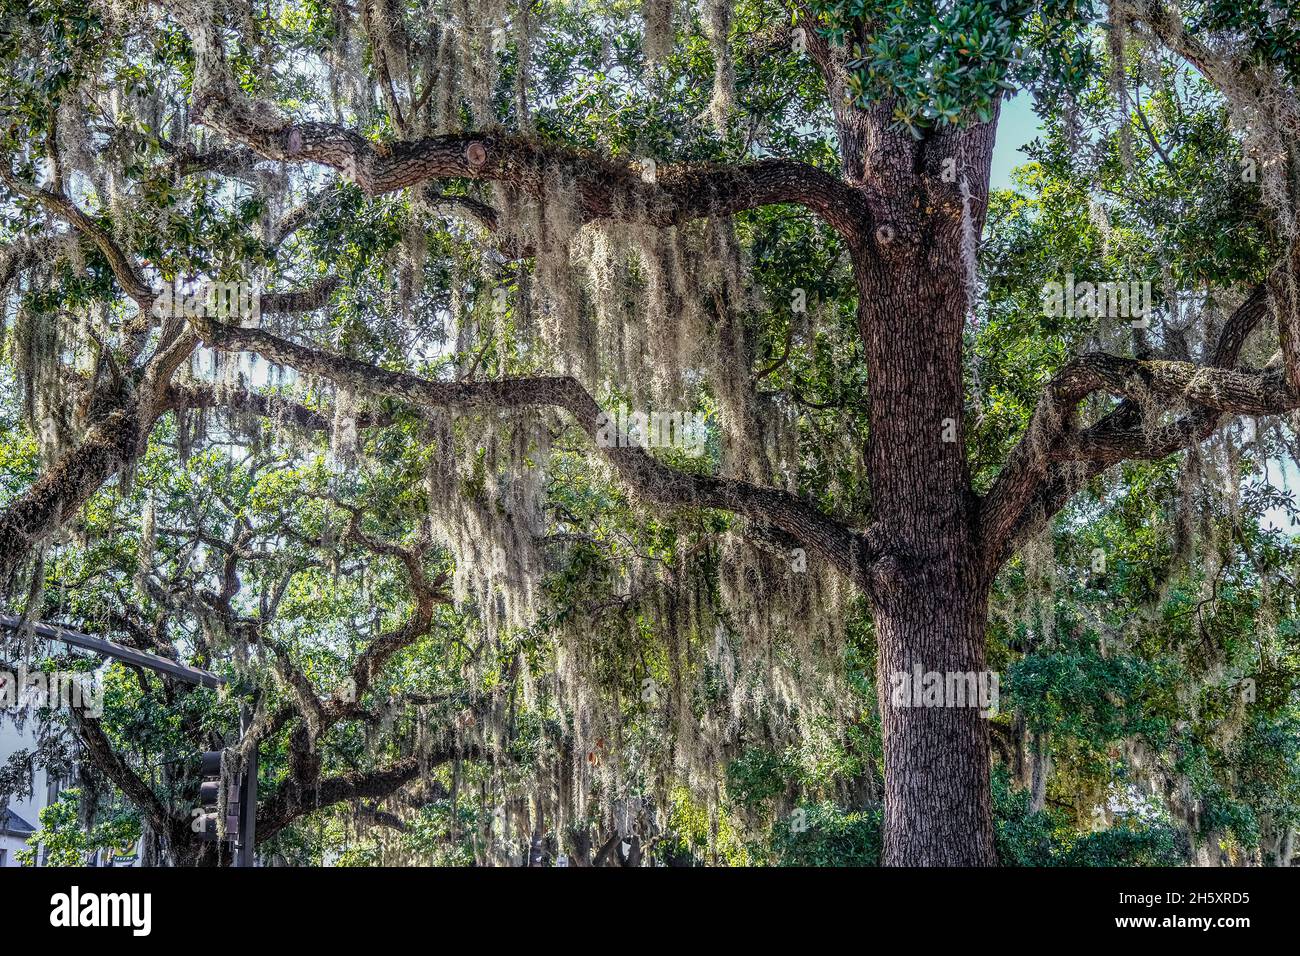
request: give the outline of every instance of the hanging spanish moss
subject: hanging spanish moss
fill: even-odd
[[[653,67],[662,63],[672,51],[674,42],[675,0],[642,0],[642,15],[644,23],[644,49],[647,63]]]
[[[725,133],[729,117],[735,106],[734,71],[731,60],[729,35],[732,16],[732,0],[707,0],[704,20],[705,30],[710,42],[714,59],[714,83],[709,108],[709,117],[716,129]]]

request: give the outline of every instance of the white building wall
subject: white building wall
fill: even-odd
[[[39,814],[58,794],[52,792],[51,783],[44,769],[39,768],[34,773],[32,794],[28,797],[11,797],[7,805],[10,809],[34,827],[39,827]],[[34,719],[29,719],[21,730],[11,713],[0,710],[0,764],[6,763],[12,753],[22,749],[34,750],[37,744],[34,734]],[[0,851],[4,852],[3,866],[17,866],[16,852],[26,848],[25,838],[0,834]]]

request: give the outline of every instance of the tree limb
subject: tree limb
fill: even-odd
[[[869,586],[876,549],[869,544],[868,535],[848,528],[785,491],[741,481],[679,471],[660,462],[643,448],[600,441],[604,413],[579,381],[566,375],[479,381],[438,382],[407,373],[387,370],[322,350],[299,345],[260,329],[236,327],[201,318],[193,320],[208,346],[225,351],[253,351],[270,361],[336,382],[358,392],[398,399],[417,407],[466,410],[549,405],[566,410],[597,445],[625,484],[648,500],[661,504],[716,508],[768,522],[815,549],[861,585]]]
[[[1239,305],[1222,330],[1208,364],[1127,359],[1101,354],[1086,355],[1062,368],[1045,389],[1025,433],[982,502],[980,538],[988,573],[994,573],[1030,528],[1042,526],[1087,481],[1119,461],[1129,458],[1159,459],[1210,435],[1226,414],[1274,414],[1295,408],[1300,399],[1280,370],[1249,371],[1233,370],[1246,339],[1268,313],[1268,289],[1261,284]],[[1082,431],[1075,430],[1076,405],[1094,391],[1104,391],[1126,399],[1102,420]],[[1189,404],[1192,410],[1172,424],[1152,428],[1143,419],[1142,402],[1153,397]]]
[[[187,30],[196,53],[193,104],[197,121],[271,160],[319,163],[340,170],[367,194],[376,195],[438,179],[459,178],[499,182],[541,197],[559,177],[572,183],[581,217],[587,221],[606,218],[670,225],[705,216],[725,215],[770,204],[789,203],[807,206],[849,239],[856,238],[869,215],[864,200],[854,189],[827,172],[799,162],[773,158],[743,165],[705,163],[662,167],[652,176],[588,151],[576,151],[545,144],[534,137],[501,133],[445,135],[380,145],[338,124],[308,121],[294,123],[270,103],[248,98],[232,77],[216,9],[193,0],[171,0],[167,3]]]
[[[257,837],[259,844],[270,840],[296,819],[306,814],[341,802],[365,799],[384,799],[394,794],[433,768],[456,759],[474,755],[477,751],[475,747],[458,748],[446,745],[432,753],[402,758],[378,769],[367,772],[353,772],[326,777],[307,789],[291,779],[265,801],[259,810]]]

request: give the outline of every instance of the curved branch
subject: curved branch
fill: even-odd
[[[1200,36],[1188,31],[1179,13],[1159,0],[1114,0],[1112,5],[1117,13],[1131,20],[1144,24],[1163,45],[1189,63],[1226,96],[1240,99],[1243,91],[1251,96],[1255,106],[1278,126],[1280,132],[1293,137],[1300,134],[1300,102],[1292,92],[1284,87],[1278,77],[1248,60],[1211,47]]]
[[[704,216],[724,215],[772,204],[789,203],[807,206],[852,241],[869,218],[865,200],[850,186],[823,170],[793,160],[771,159],[740,165],[706,163],[662,167],[652,175],[590,152],[564,149],[527,136],[504,134],[446,135],[379,145],[336,123],[293,122],[271,104],[249,98],[233,79],[215,9],[196,0],[173,0],[168,4],[189,33],[196,55],[193,103],[198,122],[272,160],[317,163],[340,170],[370,195],[381,194],[438,179],[456,178],[500,182],[539,197],[559,180],[571,182],[582,218],[587,221],[606,218],[669,225]]]
[[[1261,283],[1239,306],[1222,329],[1208,367],[1189,363],[1135,360],[1096,354],[1080,358],[1061,369],[1045,389],[1024,436],[1011,453],[981,506],[980,534],[987,572],[993,574],[1031,527],[1039,527],[1060,509],[1085,482],[1125,458],[1159,459],[1206,437],[1216,429],[1224,414],[1270,414],[1296,408],[1297,397],[1280,370],[1231,371],[1248,336],[1268,314],[1268,288]],[[1094,391],[1105,391],[1126,399],[1100,421],[1082,432],[1075,430],[1077,404]],[[1155,396],[1192,405],[1192,411],[1172,424],[1154,428],[1144,427],[1140,401]]]
[[[33,545],[60,529],[118,469],[136,460],[159,417],[174,406],[175,397],[168,394],[169,381],[176,368],[187,360],[198,340],[193,332],[184,328],[176,332],[170,345],[161,348],[140,373],[140,382],[132,394],[113,388],[106,382],[90,396],[86,406],[96,411],[98,416],[81,441],[45,470],[26,491],[8,503],[0,515],[0,588],[7,582]]]
[[[97,719],[82,715],[74,708],[71,712],[77,733],[93,762],[113,783],[148,819],[155,832],[170,834],[178,823],[152,789],[114,750]]]
[[[259,844],[270,840],[295,820],[308,813],[347,801],[388,798],[432,769],[455,759],[476,756],[477,748],[455,748],[447,746],[431,754],[406,757],[378,769],[367,772],[352,772],[324,778],[312,787],[304,788],[291,779],[260,806],[258,819],[257,838]]]
[[[0,182],[16,194],[34,200],[52,214],[70,225],[97,246],[107,260],[114,275],[123,289],[136,303],[143,315],[149,313],[157,294],[135,265],[103,229],[64,194],[25,183],[14,177],[6,162],[0,164]]]
[[[407,373],[387,370],[343,356],[291,342],[260,329],[236,327],[201,318],[193,320],[208,346],[225,351],[253,351],[270,361],[336,382],[358,392],[397,399],[417,407],[465,409],[515,408],[531,405],[549,405],[566,410],[597,445],[625,485],[653,503],[721,509],[769,523],[823,554],[845,573],[863,585],[868,585],[878,548],[869,542],[869,535],[847,527],[786,492],[741,481],[679,471],[658,461],[646,450],[636,446],[610,447],[599,439],[604,415],[596,401],[576,379],[564,375],[481,381],[438,382]]]

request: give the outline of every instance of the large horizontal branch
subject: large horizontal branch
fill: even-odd
[[[827,172],[800,162],[774,159],[739,165],[708,163],[657,167],[653,173],[594,154],[541,143],[536,137],[500,133],[439,136],[379,145],[354,131],[330,122],[293,122],[272,104],[248,98],[231,75],[217,9],[196,0],[172,0],[166,5],[175,12],[189,34],[196,56],[193,102],[196,121],[273,161],[312,162],[338,169],[369,194],[380,194],[435,180],[453,178],[500,182],[537,196],[560,189],[572,192],[584,220],[609,218],[669,225],[704,216],[725,215],[766,205],[786,203],[805,205],[849,238],[859,236],[868,218],[866,202],[856,190]]]
[[[577,380],[567,376],[544,376],[498,380],[441,382],[386,369],[287,340],[260,329],[236,327],[201,318],[193,322],[208,345],[222,351],[253,351],[270,361],[344,385],[355,392],[396,399],[423,408],[475,410],[548,405],[566,410],[596,444],[624,484],[647,500],[661,505],[705,507],[728,511],[771,524],[824,555],[858,583],[868,584],[877,549],[869,545],[867,536],[840,523],[787,492],[742,481],[679,471],[657,460],[644,448],[633,446],[603,447],[598,438],[603,420],[601,407]]]
[[[1067,436],[1060,447],[1050,449],[1053,460],[1088,460],[1104,467],[1126,459],[1157,460],[1210,436],[1227,414],[1269,414],[1287,412],[1290,399],[1279,388],[1278,377],[1286,374],[1279,370],[1231,373],[1258,377],[1252,381],[1215,378],[1221,372],[1235,367],[1247,338],[1269,314],[1268,292],[1263,285],[1256,287],[1224,324],[1207,366],[1208,376],[1194,384],[1177,368],[1166,370],[1171,377],[1157,375],[1153,381],[1163,380],[1168,389],[1161,393],[1165,398],[1189,401],[1191,410],[1173,422],[1154,426],[1146,420],[1140,393],[1112,392],[1127,396],[1114,411],[1084,431]],[[1206,394],[1201,385],[1218,382],[1223,386],[1218,397]],[[1258,403],[1270,393],[1276,402],[1263,409]],[[1192,388],[1180,391],[1177,384],[1180,380]]]
[[[1222,413],[1254,416],[1283,413],[1298,407],[1300,396],[1288,385],[1281,367],[1262,370],[1224,369],[1187,362],[1130,359],[1094,352],[1075,360],[1057,377],[1083,386],[1087,392],[1101,391],[1140,402],[1161,399],[1193,404]],[[1067,448],[1057,452],[1059,457],[1072,457]]]
[[[220,112],[207,105],[204,122],[231,137],[244,140],[264,156],[284,161],[313,162],[339,169],[369,195],[381,194],[441,179],[465,179],[491,181],[513,186],[537,198],[560,189],[571,188],[582,220],[615,219],[667,226],[706,216],[728,215],[768,205],[789,203],[808,207],[845,236],[856,236],[867,221],[867,209],[855,191],[827,172],[792,160],[770,159],[739,165],[707,163],[658,167],[651,180],[650,173],[591,154],[543,144],[534,138],[504,134],[439,136],[379,147],[352,131],[327,123],[285,124],[275,129],[253,130],[214,118]]]
[[[200,383],[171,385],[167,394],[167,407],[172,411],[213,408],[254,415],[277,422],[282,422],[307,431],[328,432],[334,427],[334,420],[327,410],[323,412],[278,396],[265,394],[247,389],[218,388]],[[357,428],[382,427],[393,423],[393,416],[380,412],[360,412],[354,417]]]
[[[366,772],[352,772],[323,778],[309,789],[290,779],[259,807],[257,838],[259,844],[271,840],[288,825],[305,814],[343,802],[353,802],[365,799],[386,799],[434,768],[458,758],[479,756],[478,748],[470,747],[458,749],[448,746],[430,754],[405,757],[380,768]]]
[[[160,145],[171,154],[171,167],[184,176],[207,172],[230,174],[242,172],[252,167],[260,159],[252,149],[242,146],[217,148],[201,153],[188,143],[178,147],[160,140]]]
[[[277,292],[265,292],[261,294],[259,303],[262,313],[297,313],[314,311],[321,308],[328,303],[330,297],[342,282],[338,276],[326,276],[315,281],[309,286],[302,289]]]
[[[1138,360],[1098,354],[1083,356],[1062,368],[1044,390],[1027,430],[981,505],[981,542],[991,573],[1010,555],[1015,543],[1055,514],[1086,482],[1122,459],[1160,459],[1211,435],[1227,414],[1255,415],[1281,413],[1296,407],[1300,400],[1280,368],[1260,371],[1232,370],[1248,337],[1268,313],[1268,288],[1258,285],[1225,323],[1206,366],[1182,362]],[[1088,429],[1076,429],[1077,406],[1086,396],[1100,390],[1125,399],[1111,412]],[[1172,423],[1152,425],[1146,414],[1153,403],[1162,410],[1183,405],[1191,410]]]

